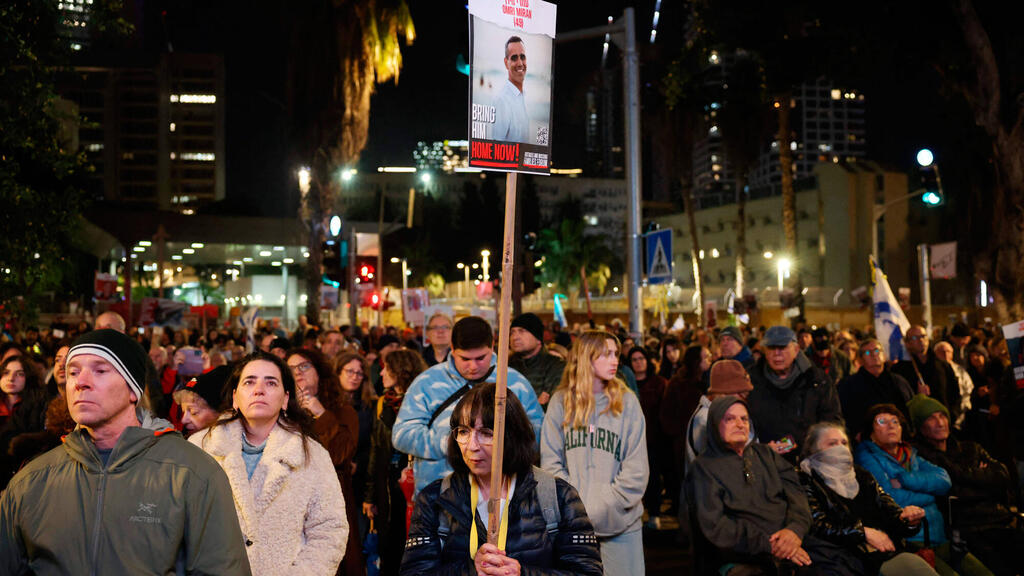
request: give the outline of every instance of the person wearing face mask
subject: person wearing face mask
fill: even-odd
[[[800,466],[800,480],[808,500],[813,520],[807,539],[809,553],[815,565],[829,574],[898,576],[907,575],[935,575],[935,571],[919,556],[906,552],[903,539],[919,531],[924,510],[916,506],[901,507],[879,487],[871,473],[855,465],[845,428],[837,423],[825,422],[812,426],[803,444],[804,451]]]
[[[812,343],[804,351],[812,363],[828,375],[834,384],[838,384],[852,373],[851,364],[848,356],[834,348],[831,344],[831,336],[828,330],[822,326],[811,332]]]

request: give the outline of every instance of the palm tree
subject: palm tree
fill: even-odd
[[[411,44],[415,36],[414,26],[405,0],[321,0],[305,4],[305,10],[297,10],[292,30],[291,116],[298,125],[299,159],[310,168],[310,188],[303,192],[301,217],[309,232],[309,258],[307,262],[307,316],[312,323],[319,318],[321,246],[325,237],[325,220],[334,198],[340,191],[339,171],[347,170],[356,163],[367,141],[370,115],[370,98],[377,84],[398,79],[402,63],[401,44]]]
[[[546,228],[539,233],[537,243],[537,251],[542,257],[541,281],[553,284],[558,289],[570,294],[587,289],[587,270],[594,271],[610,266],[613,259],[612,254],[602,238],[598,236],[589,236],[584,234],[584,223],[579,219],[563,219],[557,229]],[[591,314],[589,296],[589,290],[586,295],[588,318]]]
[[[766,90],[763,66],[755,54],[737,49],[729,75],[729,96],[719,113],[719,124],[726,151],[726,159],[733,174],[737,206],[735,281],[736,298],[742,299],[745,289],[746,247],[745,243],[746,223],[746,207],[748,175],[759,155],[766,131],[765,120]]]

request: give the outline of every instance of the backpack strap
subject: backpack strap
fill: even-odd
[[[435,421],[446,408],[458,400],[470,390],[470,383],[466,383],[437,407],[432,414],[428,422],[428,428],[431,428]]]
[[[450,535],[451,531],[449,517],[443,510],[439,510],[438,519],[438,526],[437,531],[441,549],[443,550],[446,541]],[[450,488],[451,480],[451,474],[450,474],[443,477],[439,494],[439,497]]]
[[[557,494],[556,480],[554,476],[540,468],[533,466],[533,472],[537,485],[536,491],[539,503],[541,507],[545,522],[547,533],[553,538],[558,533],[561,517]]]
[[[469,391],[472,386],[485,382],[495,370],[496,366],[491,366],[483,377],[472,381],[467,381],[464,385],[451,395],[434,410],[428,422],[428,428],[432,427],[434,422],[445,409],[453,403],[457,401],[465,394]]]

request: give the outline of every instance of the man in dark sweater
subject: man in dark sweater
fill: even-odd
[[[911,359],[898,362],[891,369],[910,383],[915,393],[925,394],[939,401],[950,410],[952,421],[956,421],[960,413],[960,398],[958,381],[951,367],[939,359],[930,348],[930,340],[924,326],[914,325],[906,333],[905,338],[906,349],[910,352]]]
[[[877,404],[894,404],[906,417],[910,417],[906,403],[913,395],[910,384],[903,378],[886,368],[886,359],[884,351],[879,341],[874,339],[866,339],[858,346],[858,356],[861,360],[861,369],[841,382],[838,391],[844,419],[847,424],[851,438],[856,436],[869,408]]]
[[[821,370],[813,365],[799,349],[794,332],[790,329],[782,326],[774,326],[768,329],[763,340],[766,355],[748,371],[754,388],[749,398],[751,417],[760,439],[795,464],[799,446],[811,425],[821,421],[842,422],[842,414],[835,386]]]
[[[516,369],[529,381],[535,392],[542,407],[546,410],[549,399],[560,382],[565,365],[564,360],[548,353],[543,344],[544,327],[539,317],[532,313],[524,313],[514,319],[511,324],[510,335],[510,343],[513,354],[509,357],[509,367]]]

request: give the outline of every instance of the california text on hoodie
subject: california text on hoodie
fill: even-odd
[[[748,444],[741,455],[724,444],[719,432],[719,425],[729,407],[741,400],[733,396],[724,396],[713,401],[709,408],[706,434],[709,440],[706,450],[697,457],[692,478],[699,525],[707,539],[728,557],[730,553],[751,557],[771,555],[770,535],[782,529],[788,529],[803,539],[811,525],[810,509],[795,468],[764,444]]]
[[[626,388],[623,393],[623,412],[617,416],[605,411],[609,405],[609,398],[605,393],[595,394],[594,411],[586,428],[563,428],[565,390],[560,388],[553,396],[546,414],[541,439],[541,467],[558,478],[565,479],[579,491],[597,536],[605,538],[640,529],[643,510],[642,499],[649,477],[649,467],[646,439],[646,424],[637,396]]]
[[[0,499],[0,574],[115,574],[162,575],[174,573],[244,575],[251,573],[226,476],[213,459],[184,440],[168,422],[137,410],[142,425],[125,428],[104,466],[94,443],[80,426],[65,437],[63,444],[29,462],[14,478]]]
[[[457,402],[452,402],[429,424],[434,411],[452,395],[467,384],[467,380],[457,371],[451,353],[447,361],[429,368],[414,379],[407,391],[392,431],[392,440],[395,450],[414,456],[414,474],[417,493],[435,480],[439,479],[452,471],[446,458],[450,428],[450,419]],[[529,418],[538,437],[544,414],[532,386],[518,371],[508,368],[507,390],[518,398]],[[493,383],[496,379],[496,370],[492,370],[484,381]],[[492,354],[491,367],[496,367],[496,355]]]

